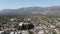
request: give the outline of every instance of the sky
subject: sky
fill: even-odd
[[[15,9],[25,7],[36,7],[34,6],[39,7],[45,7],[56,6],[60,6],[60,0],[0,0],[0,10],[5,9]]]

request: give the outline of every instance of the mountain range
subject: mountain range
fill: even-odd
[[[6,9],[0,10],[0,15],[21,15],[28,14],[32,14],[32,15],[36,14],[49,15],[55,15],[60,16],[60,6],[53,6],[51,7],[26,7],[15,9]]]

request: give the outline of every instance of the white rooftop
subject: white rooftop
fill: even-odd
[[[44,32],[45,31],[41,30],[37,33],[39,34],[43,34]]]
[[[3,32],[5,31],[0,31],[0,34]]]
[[[22,26],[23,22],[21,22],[20,21],[19,26]]]

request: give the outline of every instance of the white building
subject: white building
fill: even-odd
[[[22,26],[23,22],[21,22],[20,21],[19,26]]]
[[[0,31],[0,34],[4,32],[5,31]]]
[[[14,34],[14,32],[10,32],[10,34]]]
[[[55,28],[55,26],[53,25],[51,25],[51,28]]]
[[[41,30],[37,33],[40,34],[44,34],[44,32],[45,31]]]
[[[29,34],[28,31],[23,30],[22,33],[23,34]]]

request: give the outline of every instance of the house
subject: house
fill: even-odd
[[[10,34],[14,34],[14,32],[10,32]]]
[[[0,31],[0,34],[4,32],[5,31]]]
[[[37,33],[40,34],[44,34],[44,32],[45,31],[41,30]]]
[[[29,34],[28,31],[24,31],[23,29],[22,34]]]
[[[51,25],[51,28],[55,28],[55,26],[53,25]]]

